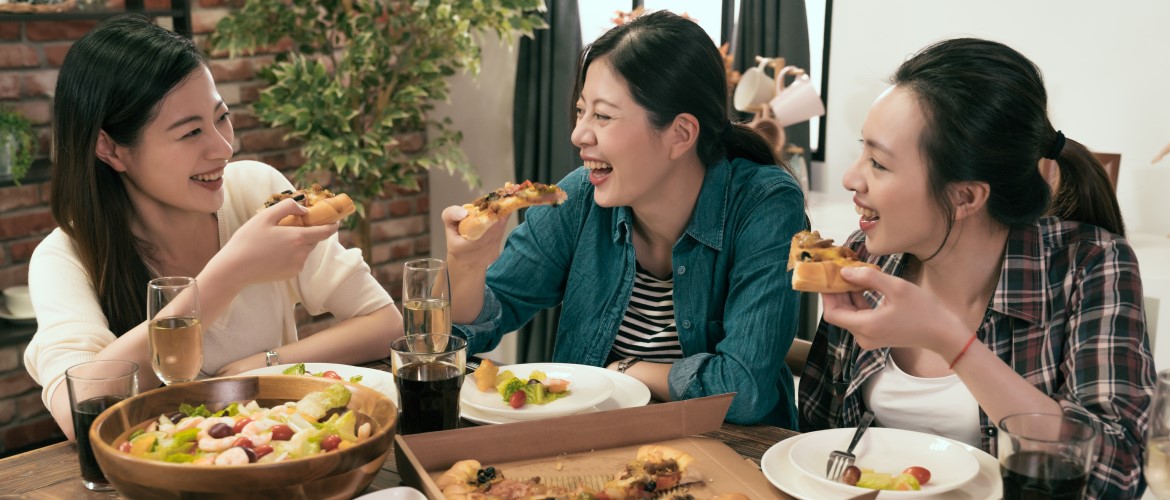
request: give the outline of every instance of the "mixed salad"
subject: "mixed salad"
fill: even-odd
[[[231,404],[220,411],[212,412],[201,404],[197,408],[183,403],[175,413],[162,415],[133,432],[116,446],[120,451],[151,460],[202,465],[242,465],[250,463],[269,463],[306,457],[348,448],[369,437],[371,430],[369,422],[356,426],[356,415],[353,411],[333,412],[329,410],[346,407],[352,394],[343,384],[334,384],[325,390],[309,393],[300,400],[264,409],[255,401]]]
[[[550,379],[544,372],[537,370],[531,372],[525,380],[517,377],[509,370],[505,370],[496,377],[497,382],[496,389],[506,403],[517,410],[527,404],[535,404],[542,405],[570,395],[571,391],[568,390],[569,381],[561,379]]]
[[[346,380],[334,370],[328,370],[321,372],[308,372],[304,363],[298,363],[282,371],[282,374],[293,375],[309,375],[317,377],[331,378],[338,380]],[[352,383],[358,383],[362,381],[363,377],[362,375],[356,375],[349,377],[348,381]]]
[[[899,474],[876,472],[872,469],[849,466],[841,476],[841,482],[858,487],[879,490],[917,491],[931,479],[931,473],[928,469],[918,466],[907,467]]]

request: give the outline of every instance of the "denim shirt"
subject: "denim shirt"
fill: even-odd
[[[806,226],[803,193],[791,175],[774,165],[759,165],[743,158],[709,165],[688,226],[672,250],[675,318],[684,358],[674,361],[669,376],[670,397],[675,400],[737,392],[725,420],[742,424],[762,422],[796,429],[793,377],[784,360],[796,332],[799,296],[790,286],[791,275],[786,269],[791,237]],[[579,168],[558,183],[569,197],[560,207],[533,207],[527,212],[525,222],[512,232],[499,259],[489,267],[482,311],[471,325],[455,325],[455,332],[468,340],[469,354],[492,350],[504,334],[518,329],[540,310],[563,304],[553,357],[556,362],[604,366],[630,299],[635,276],[635,251],[632,239],[633,213],[629,207],[604,208],[595,204],[587,169]]]

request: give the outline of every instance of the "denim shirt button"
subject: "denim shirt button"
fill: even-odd
[[[686,272],[686,267],[680,265],[677,269],[677,274],[680,275],[684,275]]]
[[[682,323],[683,328],[685,329],[689,329],[691,326],[691,322],[688,320],[684,320]]]

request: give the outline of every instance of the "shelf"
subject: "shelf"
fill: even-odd
[[[35,159],[25,176],[21,180],[21,185],[38,184],[46,182],[49,180],[51,172],[51,162],[46,158]],[[4,176],[0,178],[0,187],[7,187],[17,185],[10,176]]]

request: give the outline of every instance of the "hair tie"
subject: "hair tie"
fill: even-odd
[[[1066,139],[1062,132],[1058,130],[1056,133],[1056,138],[1051,149],[1043,158],[1056,160],[1058,158],[1064,147],[1066,142]]]

